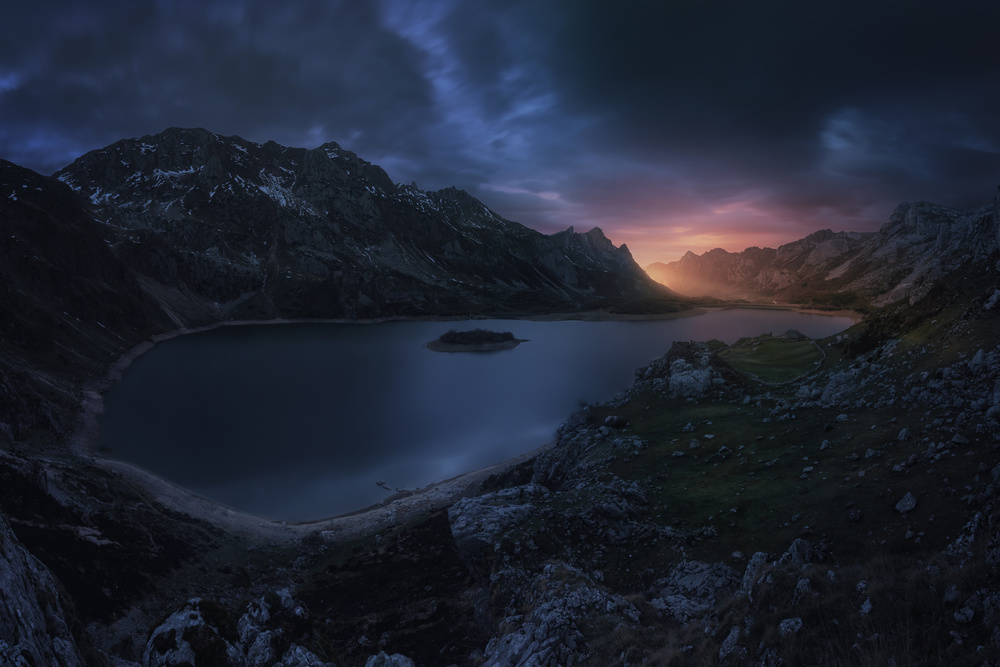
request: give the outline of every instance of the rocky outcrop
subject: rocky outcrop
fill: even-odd
[[[207,664],[236,667],[329,667],[329,663],[295,642],[308,626],[309,614],[302,604],[294,600],[287,588],[272,594],[273,603],[268,602],[266,597],[250,601],[238,621],[234,624],[228,610],[219,603],[198,598],[191,599],[155,627],[149,635],[142,661],[143,667],[163,667]],[[383,664],[404,665],[401,661]]]
[[[636,370],[635,375],[635,383],[629,392],[634,393],[645,390],[651,390],[667,398],[697,398],[713,392],[720,393],[729,393],[739,390],[742,384],[739,374],[710,351],[706,343],[674,342],[665,355]]]
[[[393,654],[389,655],[384,652],[378,654],[370,657],[364,667],[415,667],[414,661],[401,654]]]
[[[484,652],[486,659],[483,667],[527,667],[533,665],[571,665],[586,655],[587,638],[582,634],[580,626],[591,616],[597,615],[607,619],[613,619],[621,626],[636,626],[640,618],[638,610],[621,595],[613,594],[578,569],[564,563],[552,563],[544,566],[538,574],[524,581],[507,607],[503,626],[512,629],[491,639]],[[498,572],[509,581],[525,578],[523,572]],[[531,609],[527,614],[519,613],[524,608]]]
[[[696,618],[701,618],[713,613],[722,597],[733,592],[739,581],[739,577],[735,570],[721,563],[710,564],[696,561],[683,561],[673,568],[668,576],[655,582],[651,588],[649,595],[652,606],[669,619],[685,624]]]
[[[29,667],[39,665],[50,665],[54,667],[76,667],[85,665],[70,628],[71,623],[66,611],[66,603],[61,588],[48,569],[21,545],[2,516],[0,516],[0,639],[0,664],[15,667]]]
[[[487,552],[495,549],[496,542],[513,526],[538,513],[538,508],[535,501],[549,494],[548,488],[535,484],[502,490],[497,492],[459,501],[448,510],[452,533],[460,552],[465,558],[474,559]]]

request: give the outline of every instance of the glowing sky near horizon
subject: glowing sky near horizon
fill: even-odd
[[[991,201],[1000,176],[1000,57],[995,38],[1000,3],[848,0],[835,3],[649,0],[307,0],[286,4],[258,1],[111,0],[95,4],[56,0],[8,6],[0,33],[0,157],[49,174],[91,149],[172,127],[205,127],[217,133],[310,148],[331,140],[384,167],[393,179],[431,190],[454,185],[473,194],[502,215],[548,233],[573,225],[579,232],[599,225],[615,243],[627,243],[640,265],[719,247],[735,251],[751,245],[776,246],[820,229],[876,230],[900,201],[925,199],[970,208]]]

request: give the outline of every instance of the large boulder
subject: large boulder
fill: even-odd
[[[2,516],[0,516],[0,629],[0,665],[15,667],[44,666],[59,667],[74,667],[84,664],[71,630],[60,585],[47,568],[22,546]]]
[[[732,592],[740,582],[739,574],[730,567],[721,563],[709,564],[697,561],[683,561],[672,569],[668,576],[655,582],[651,588],[650,602],[661,614],[680,623],[688,623],[693,619],[710,613],[715,607],[720,595]]]

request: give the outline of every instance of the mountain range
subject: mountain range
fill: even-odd
[[[625,246],[615,247],[597,227],[583,234],[570,230],[547,236],[499,216],[467,193],[453,188],[432,192],[394,183],[382,169],[331,142],[310,150],[216,135],[203,129],[171,129],[154,136],[122,141],[82,156],[54,176],[87,200],[94,216],[113,232],[113,250],[165,310],[179,318],[349,317],[354,318],[489,311],[574,310],[668,295],[642,273]]]
[[[883,306],[904,299],[912,303],[920,299],[939,280],[962,265],[989,257],[997,248],[1000,237],[1000,198],[976,210],[959,210],[927,202],[904,203],[899,205],[877,233],[819,231],[776,249],[753,247],[735,253],[716,248],[700,255],[689,252],[676,262],[651,264],[645,268],[650,276],[681,294],[753,301],[797,303],[847,307]]]

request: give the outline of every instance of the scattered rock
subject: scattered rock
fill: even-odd
[[[753,589],[756,583],[760,580],[762,571],[769,561],[769,555],[763,552],[756,552],[750,558],[740,582],[739,588],[739,592],[748,596],[751,602],[753,602]]]
[[[529,578],[524,573],[508,568],[494,574],[494,580],[501,579],[510,583],[521,581],[516,587],[520,593],[509,600],[503,626],[512,629],[491,639],[485,650],[486,664],[492,667],[511,667],[533,665],[572,665],[585,650],[586,641],[577,625],[593,614],[601,614],[625,627],[637,625],[639,618],[639,611],[621,596],[609,593],[580,570],[564,563],[551,563],[544,566],[540,574]]]
[[[741,632],[739,626],[734,626],[721,644],[719,652],[719,658],[720,662],[724,662],[730,659],[743,660],[746,656],[746,649],[738,645]]]
[[[388,655],[382,650],[378,655],[370,656],[364,667],[415,667],[415,663],[409,658],[401,654],[396,654]]]
[[[958,623],[964,625],[972,623],[974,616],[974,611],[968,607],[964,607],[954,613],[954,620]]]
[[[210,664],[226,667],[241,667],[245,662],[245,655],[238,646],[238,636],[225,611],[218,604],[196,598],[192,598],[180,609],[169,616],[153,630],[147,643],[143,657],[143,664],[161,667],[185,667],[189,665]]]
[[[778,630],[780,637],[789,637],[799,632],[803,626],[803,620],[799,617],[790,618],[784,619],[779,623]]]
[[[274,667],[334,667],[333,665],[322,660],[316,655],[304,648],[293,643],[284,654],[281,662]],[[405,665],[413,667],[414,663],[410,661],[407,663],[399,663],[401,667]],[[248,667],[255,664],[250,661],[248,655]]]
[[[460,552],[466,558],[474,558],[491,549],[499,536],[511,527],[531,516],[535,511],[534,502],[538,499],[546,496],[550,493],[546,487],[536,484],[529,484],[461,500],[448,509],[448,515],[451,526],[451,531]]]
[[[792,604],[795,605],[800,603],[805,597],[813,595],[813,591],[809,580],[805,578],[800,578],[797,583],[794,590]]]
[[[813,559],[818,558],[822,555],[816,547],[808,540],[801,538],[797,538],[792,543],[789,548],[778,560],[778,564],[784,566],[786,565],[795,568],[800,568],[812,562]]]
[[[895,510],[903,514],[906,514],[913,510],[916,506],[917,502],[916,498],[908,491],[903,498],[895,504]]]
[[[604,425],[613,428],[617,429],[621,429],[627,427],[628,423],[626,419],[618,415],[608,415],[604,421]]]
[[[739,578],[735,570],[721,563],[709,564],[697,561],[683,561],[672,569],[668,576],[655,582],[651,588],[651,603],[662,615],[685,624],[694,618],[710,612],[715,604],[717,594],[721,591],[730,591],[736,588]]]
[[[993,293],[985,303],[983,309],[989,311],[996,307],[999,302],[1000,304],[1000,289],[993,291]]]

